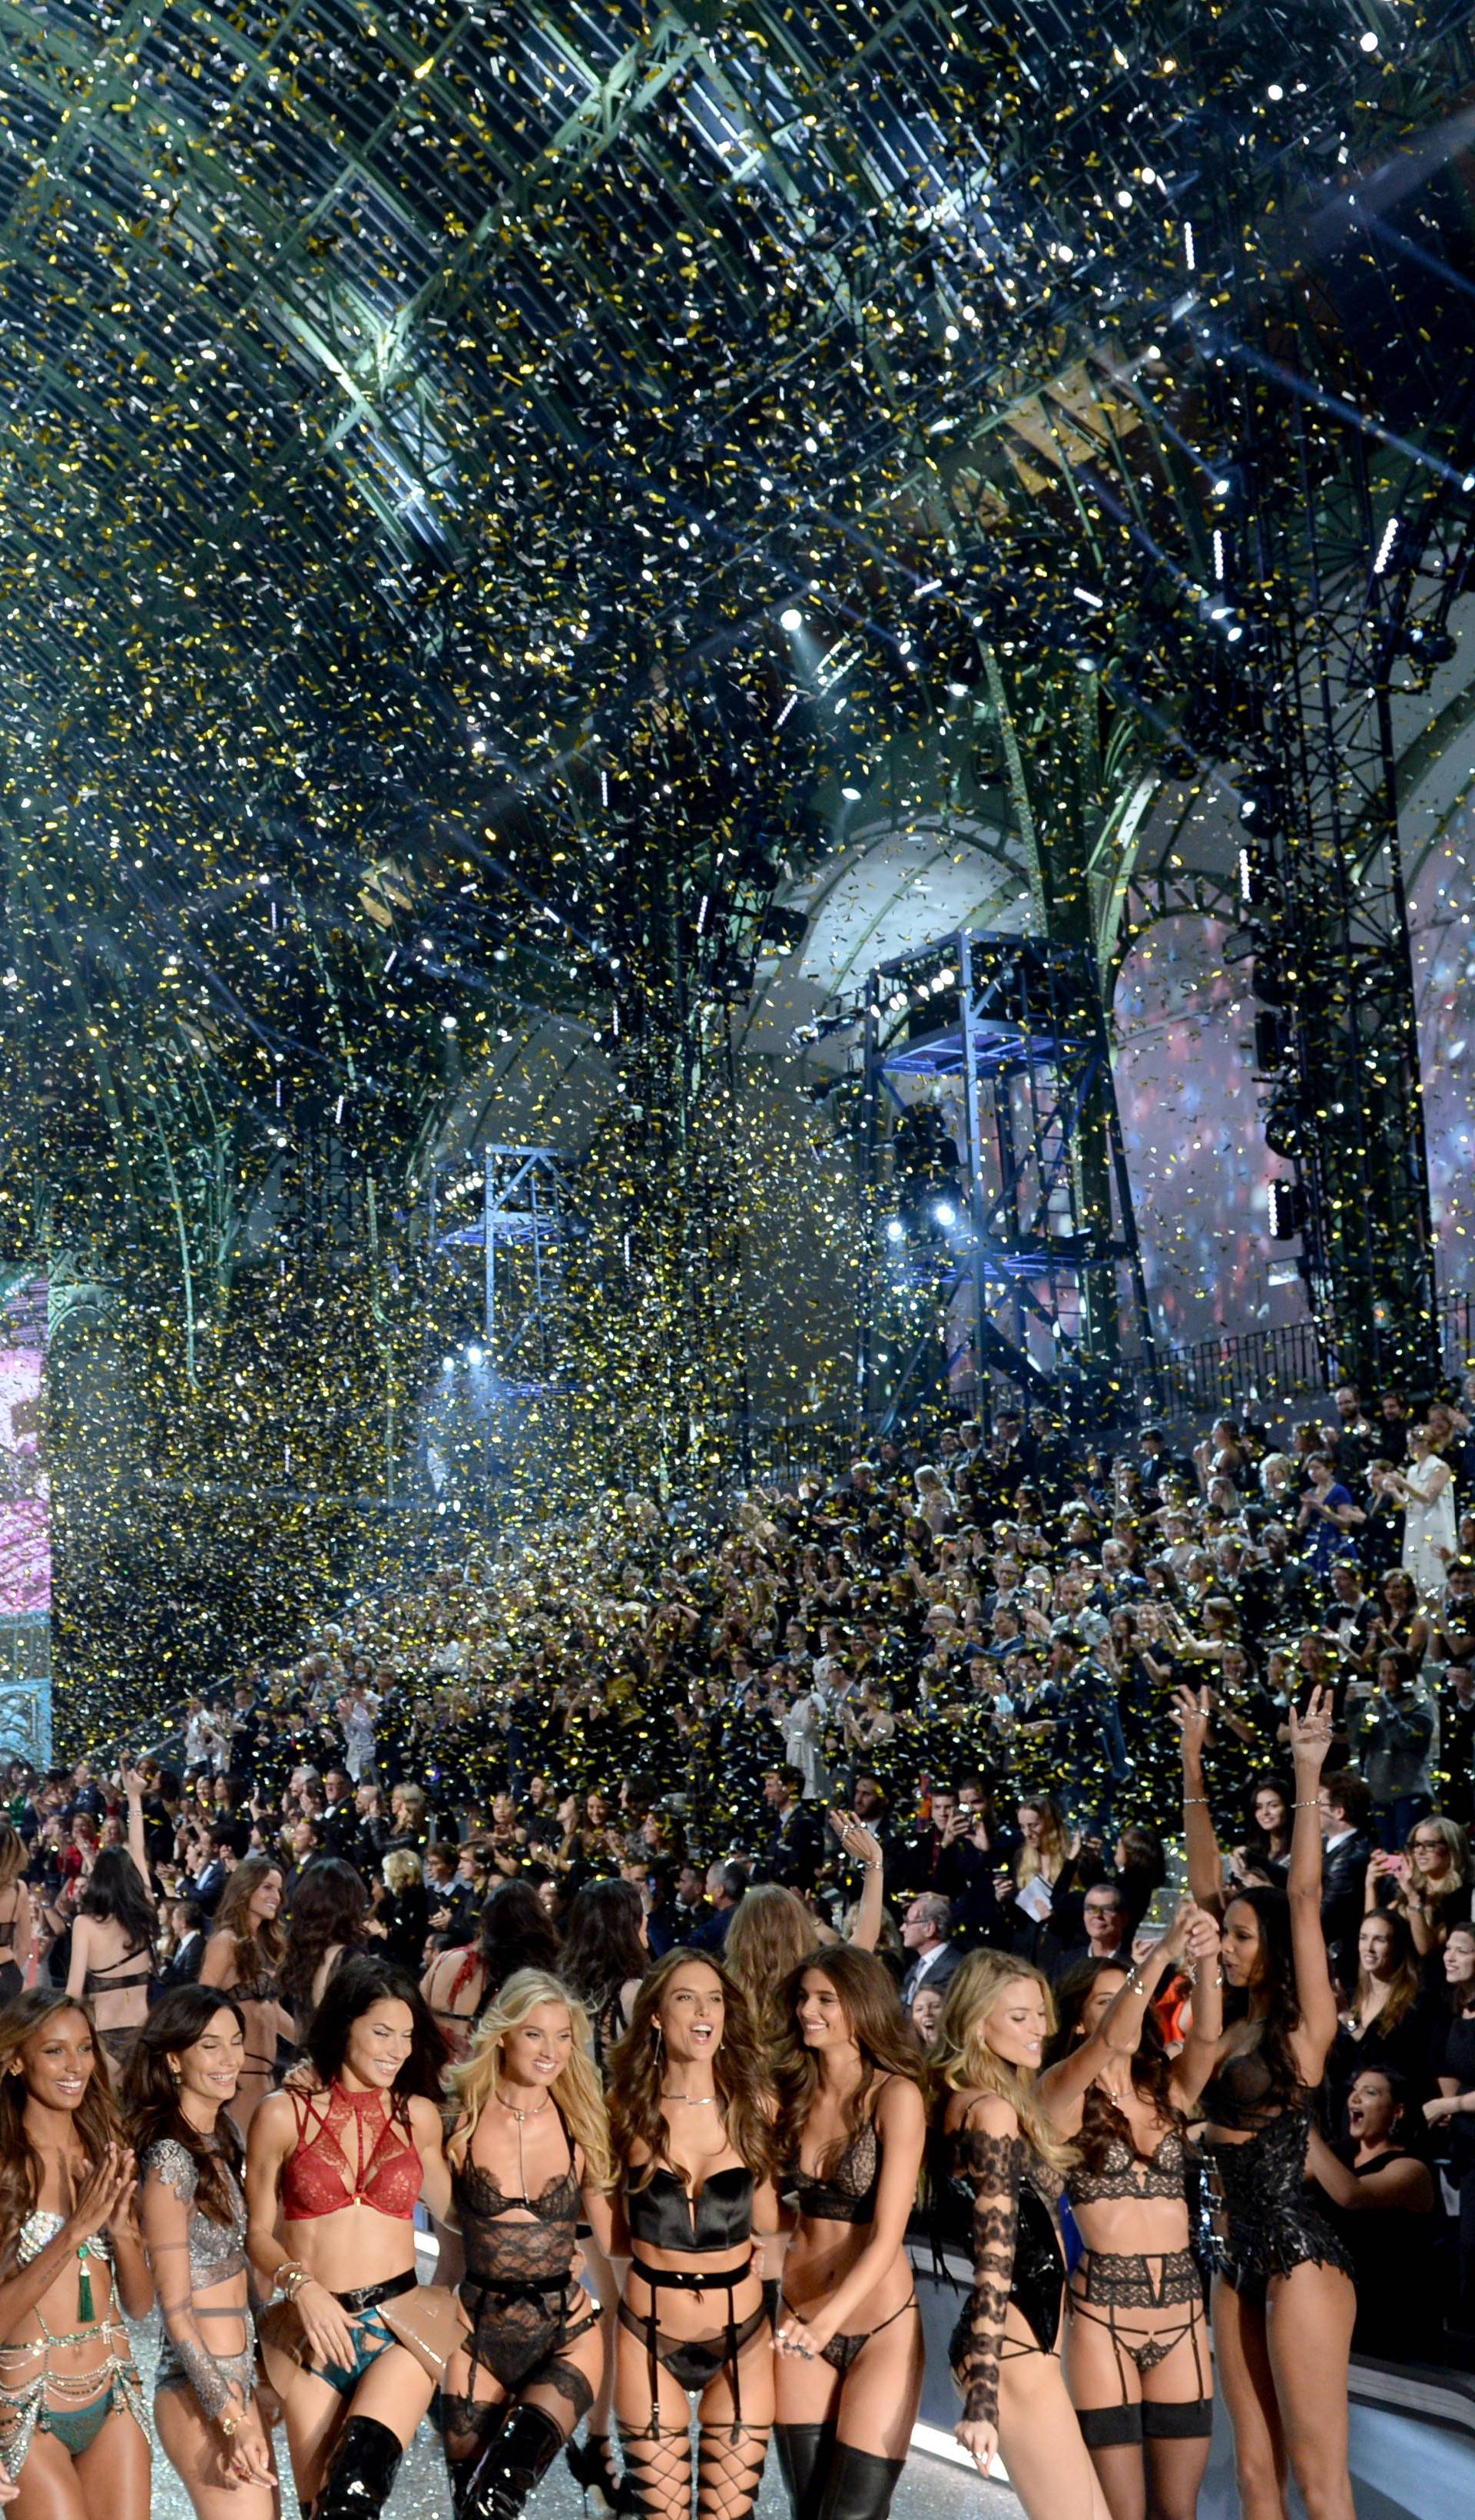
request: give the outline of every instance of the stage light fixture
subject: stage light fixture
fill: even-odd
[[[887,1238],[894,1243],[904,1241],[906,1229],[901,1220],[894,1217],[886,1221],[885,1232]]]
[[[798,608],[788,606],[780,615],[781,625],[788,632],[795,632],[802,628],[804,615]]]
[[[1305,1197],[1300,1182],[1281,1178],[1272,1178],[1268,1185],[1269,1198],[1269,1229],[1272,1241],[1283,1242],[1293,1240],[1303,1233],[1305,1224]]]
[[[467,1362],[473,1367],[478,1367],[484,1362],[484,1352],[480,1345],[471,1342],[466,1349]]]
[[[455,1360],[451,1357],[445,1357],[442,1361],[442,1372],[448,1375],[453,1374],[455,1370]]]
[[[935,1204],[932,1212],[936,1223],[946,1229],[950,1229],[957,1223],[957,1211],[949,1201],[940,1201]]]

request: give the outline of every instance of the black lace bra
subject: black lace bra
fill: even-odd
[[[751,2238],[754,2173],[739,2163],[711,2172],[694,2198],[676,2172],[657,2166],[645,2185],[626,2191],[626,2214],[632,2239],[655,2248],[680,2253],[727,2251],[742,2245]]]
[[[866,2122],[852,2138],[827,2178],[806,2177],[801,2170],[795,2172],[792,2190],[800,2217],[850,2224],[867,2224],[873,2221],[880,2175],[881,2146],[872,2121]]]
[[[467,2265],[466,2292],[475,2293],[499,2285],[552,2284],[566,2279],[575,2248],[580,2198],[578,2181],[570,2147],[568,2167],[549,2180],[536,2196],[503,2192],[496,2178],[481,2166],[465,2160],[454,2172],[453,2186]]]
[[[1114,2131],[1109,2137],[1096,2169],[1078,2165],[1067,2177],[1067,2193],[1073,2207],[1123,2199],[1140,2200],[1157,2199],[1178,2202],[1184,2201],[1187,2153],[1184,2141],[1178,2129],[1168,2129],[1149,2157],[1140,2153],[1126,2137]]]
[[[1203,2089],[1200,2102],[1205,2120],[1232,2131],[1253,2131],[1264,2124],[1268,2113],[1266,2105],[1272,2086],[1271,2068],[1257,2048],[1228,2057]]]

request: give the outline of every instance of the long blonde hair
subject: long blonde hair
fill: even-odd
[[[987,2044],[987,2023],[1007,1986],[1031,1980],[1044,1995],[1048,2034],[1055,2031],[1056,2015],[1050,1984],[1042,1971],[1008,1954],[985,1948],[967,1958],[949,1984],[929,2062],[935,2084],[944,2093],[968,2091],[996,2093],[1013,2109],[1028,2143],[1050,2168],[1062,2176],[1078,2159],[1075,2147],[1063,2140],[1036,2099],[1034,2071],[1009,2065]]]
[[[479,2019],[469,2054],[450,2070],[446,2083],[460,2114],[447,2149],[454,2166],[464,2163],[482,2112],[498,2094],[502,2076],[502,2042],[507,2034],[522,2026],[537,2006],[554,2003],[567,2012],[573,2036],[569,2055],[551,2090],[570,2139],[583,2153],[586,2178],[593,2186],[605,2189],[613,2184],[614,2172],[604,2101],[590,2056],[591,2035],[588,2014],[576,1996],[546,1970],[527,1968],[512,1973]]]

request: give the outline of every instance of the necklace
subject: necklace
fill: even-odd
[[[659,2095],[664,2099],[679,2101],[695,2106],[710,2106],[715,2104],[715,2094],[703,2095],[693,2095],[679,2092],[663,2092]]]
[[[518,2163],[518,2179],[522,2195],[525,2199],[529,2193],[523,2151],[523,2129],[526,2122],[537,2119],[548,2110],[553,2100],[553,2093],[550,2089],[539,2107],[531,2110],[520,2109],[506,2099],[499,2091],[493,2094],[501,2106],[515,2119],[517,2128]]]

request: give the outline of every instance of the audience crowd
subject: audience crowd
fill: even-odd
[[[924,2046],[964,1956],[994,1946],[1060,1980],[1080,1964],[1128,1957],[1145,1917],[1161,1925],[1183,1890],[1212,1908],[1229,1886],[1283,1883],[1292,1832],[1292,1720],[1321,1691],[1334,1731],[1321,1787],[1322,1922],[1340,2008],[1312,2165],[1373,2270],[1417,2244],[1421,2351],[1466,2360],[1475,2322],[1475,1374],[1458,1401],[1344,1389],[1276,1447],[1257,1424],[1223,1418],[1196,1444],[1148,1425],[1109,1456],[1011,1418],[946,1426],[922,1461],[903,1442],[880,1442],[839,1475],[752,1490],[714,1533],[680,1528],[643,1497],[616,1498],[511,1558],[443,1564],[427,1582],[363,1589],[287,1668],[205,1675],[173,1730],[42,1776],[13,1762],[0,1856],[0,1996],[35,1980],[89,1994],[105,2043],[124,2054],[158,1985],[219,1984],[242,2003],[257,2097],[286,2065],[336,1960],[369,1949],[415,1972],[454,2048],[513,1969],[554,1964],[579,1892],[617,1879],[637,1892],[645,1932],[639,1950],[594,1933],[577,1983],[611,2042],[627,2022],[646,1956],[683,1946],[730,1956],[761,1932],[764,1886],[794,1892],[824,1928],[844,1933],[869,1890],[884,1899],[872,1936]],[[1424,2174],[1392,2219],[1351,2209],[1367,2170],[1408,2154]],[[1358,2345],[1389,2351],[1387,2285],[1360,2288]],[[1184,1721],[1204,1747],[1201,1791],[1181,1807]]]

